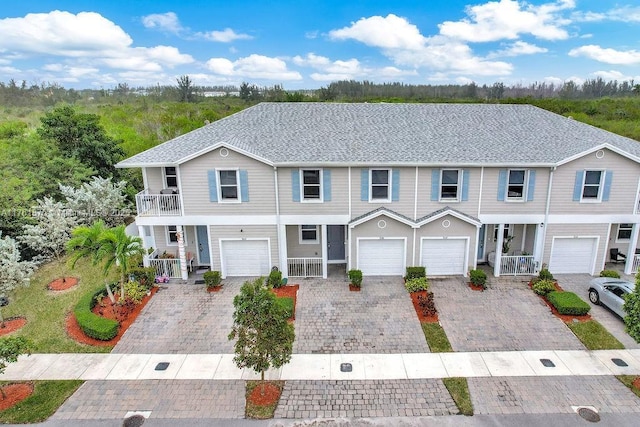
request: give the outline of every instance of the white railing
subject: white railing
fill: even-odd
[[[288,272],[288,277],[323,277],[323,265],[322,258],[287,258]]]
[[[156,259],[158,255],[158,250],[156,249],[155,248],[152,252],[143,256],[143,265],[144,267],[148,267],[151,265],[149,260]]]
[[[509,256],[501,255],[500,275],[535,275],[537,270],[537,264],[533,256],[525,255]]]
[[[640,267],[640,255],[636,254],[634,256],[632,268],[632,274],[636,274],[636,273]]]
[[[181,215],[181,208],[179,194],[150,194],[148,189],[146,189],[136,194],[136,205],[138,216],[174,216]]]
[[[149,259],[149,264],[151,267],[155,267],[157,276],[165,276],[171,278],[175,278],[180,279],[181,277],[180,260],[171,258],[165,259],[160,259],[156,258],[154,259]]]

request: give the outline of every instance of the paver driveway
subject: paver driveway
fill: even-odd
[[[555,317],[541,299],[531,291],[522,279],[515,279],[507,282],[503,277],[498,284],[492,285],[483,292],[473,291],[468,287],[464,278],[451,278],[431,280],[440,321],[455,351],[502,351],[525,350],[584,350],[584,347],[570,330],[560,320]]]

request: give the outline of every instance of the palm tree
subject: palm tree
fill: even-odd
[[[142,245],[142,238],[135,236],[131,236],[126,233],[124,224],[108,229],[101,234],[98,240],[99,245],[96,254],[98,260],[105,260],[103,273],[106,276],[111,268],[114,264],[120,268],[120,279],[121,297],[124,298],[124,286],[129,268],[129,262],[131,258],[136,255],[144,255],[145,251]]]
[[[90,258],[95,266],[100,260],[98,257],[98,250],[100,245],[99,241],[101,237],[107,229],[103,220],[95,221],[92,226],[79,226],[74,229],[71,234],[71,238],[66,245],[67,250],[72,253],[70,261],[72,270],[74,268],[78,260],[82,258]]]

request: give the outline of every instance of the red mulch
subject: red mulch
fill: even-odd
[[[80,343],[95,346],[112,346],[116,344],[128,328],[135,320],[146,304],[157,291],[159,287],[152,287],[150,296],[145,296],[140,304],[133,306],[133,308],[125,317],[121,310],[123,307],[116,304],[112,305],[108,297],[106,297],[102,300],[106,307],[102,307],[98,304],[94,307],[93,312],[107,318],[118,320],[120,324],[118,330],[118,334],[112,339],[108,341],[103,341],[88,337],[84,333],[80,328],[73,313],[69,313],[66,318],[66,329],[67,333],[71,338]],[[114,295],[117,301],[119,295]]]
[[[77,285],[79,281],[79,279],[75,277],[66,277],[62,278],[59,278],[52,281],[47,285],[47,289],[54,291],[60,291],[69,289]]]
[[[208,287],[206,288],[207,292],[216,292],[220,291],[223,287],[221,284],[220,286]]]
[[[21,328],[26,325],[27,319],[23,317],[15,317],[4,320],[4,326],[0,328],[0,336],[3,336],[13,332]]]
[[[0,411],[5,410],[17,404],[30,396],[33,392],[33,384],[29,383],[15,383],[13,384],[9,384],[1,388],[5,394],[7,398],[2,398],[2,395],[0,393]]]
[[[635,379],[632,384],[637,390],[640,390],[640,376],[636,378]]]
[[[434,323],[438,322],[438,317],[437,313],[433,316],[424,316],[420,307],[418,299],[419,296],[426,296],[428,291],[419,291],[415,292],[410,293],[410,294],[414,308],[419,319],[420,323]]]
[[[280,389],[275,385],[267,381],[264,381],[264,384],[259,384],[252,390],[247,399],[251,403],[257,406],[268,406],[273,404],[277,402],[280,396]]]
[[[355,286],[351,284],[349,284],[349,290],[352,291],[357,291],[355,292],[361,291],[361,287],[359,286]]]
[[[580,322],[586,322],[592,319],[590,314],[580,316],[574,315],[566,315],[560,314],[557,310],[544,296],[538,295],[545,303],[549,308],[554,315],[559,318],[566,323],[570,323],[574,321],[574,319]],[[563,292],[563,290],[559,284],[555,281],[555,287],[557,292]],[[529,287],[532,288],[532,284],[533,283],[529,282]]]
[[[476,285],[470,282],[468,282],[469,288],[475,291],[484,291],[484,287],[479,285]]]
[[[297,292],[299,288],[298,284],[292,285],[283,286],[279,288],[273,288],[272,291],[277,297],[289,297],[293,298],[294,306],[293,315],[289,320],[295,320],[295,315],[297,300]]]

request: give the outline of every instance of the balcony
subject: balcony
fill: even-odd
[[[182,214],[179,194],[175,190],[169,189],[161,190],[161,194],[151,194],[149,190],[146,189],[136,194],[136,200],[137,216],[179,216]]]

